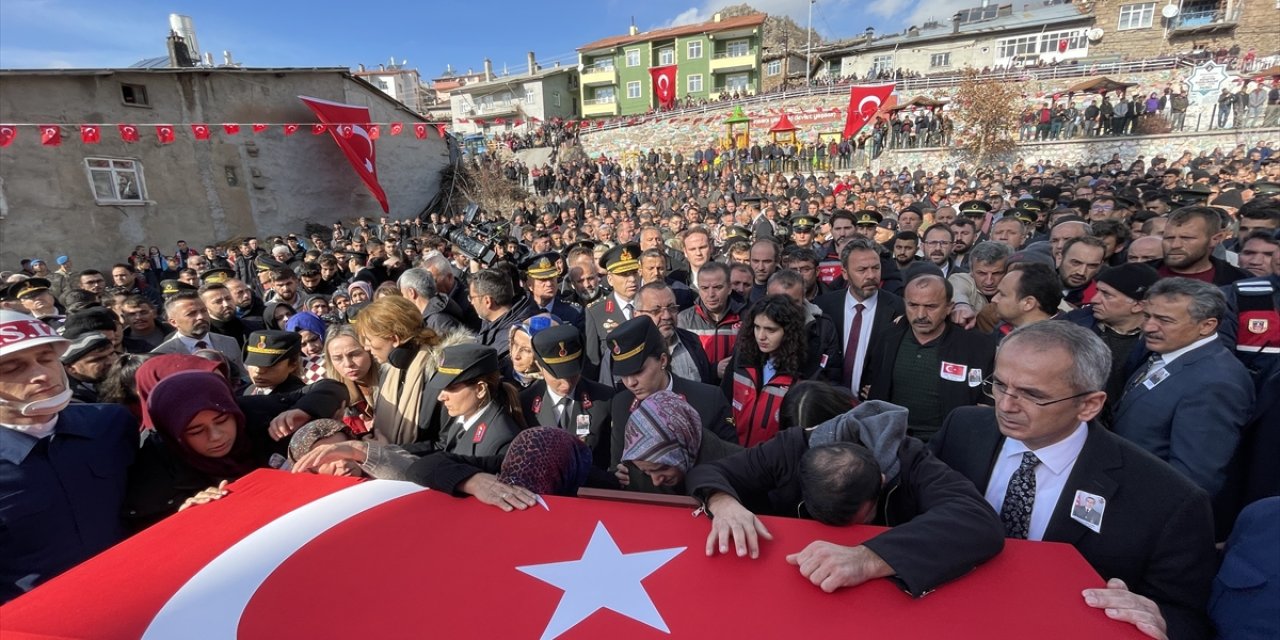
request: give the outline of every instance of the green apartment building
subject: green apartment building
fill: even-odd
[[[687,97],[699,98],[716,97],[722,92],[756,93],[760,90],[762,27],[767,15],[759,13],[723,19],[719,13],[709,22],[640,32],[633,26],[629,34],[608,37],[578,48],[581,76],[582,115],[588,118],[612,117],[646,113],[657,106],[652,89],[650,68],[676,64],[676,99],[682,101]]]

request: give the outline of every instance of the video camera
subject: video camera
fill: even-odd
[[[464,213],[463,227],[449,230],[447,237],[462,253],[471,259],[485,265],[493,264],[497,259],[496,253],[493,251],[490,240],[493,234],[484,228],[488,223],[476,223],[480,208],[478,204],[470,203]]]

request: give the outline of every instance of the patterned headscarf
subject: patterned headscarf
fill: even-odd
[[[537,494],[573,496],[586,481],[592,462],[591,450],[585,444],[563,429],[552,427],[534,427],[520,432],[511,443],[502,464],[498,480],[511,485],[519,486]]]
[[[701,419],[695,410],[679,394],[663,390],[646,397],[631,415],[625,428],[625,446],[622,457],[624,461],[642,461],[673,466],[687,472],[694,465],[700,448],[702,436]]]

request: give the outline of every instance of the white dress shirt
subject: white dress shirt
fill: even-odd
[[[1217,340],[1219,334],[1215,333],[1211,335],[1194,342],[1184,347],[1160,356],[1163,365],[1166,366],[1170,364],[1178,358],[1193,350]]]
[[[859,335],[858,349],[851,381],[851,390],[856,398],[859,392],[872,330],[878,298],[878,292],[860,302],[846,289],[845,308],[845,320],[842,335],[842,349],[847,347],[852,322],[857,313],[855,306],[860,303],[864,306],[862,313],[862,324]]]
[[[625,300],[615,292],[613,295],[616,303],[620,312],[622,312],[628,321],[634,317],[634,299],[630,301]],[[632,307],[632,312],[627,312],[628,304]]]
[[[1036,491],[1032,514],[1030,519],[1027,539],[1037,541],[1042,539],[1070,474],[1087,438],[1087,425],[1082,422],[1068,437],[1052,445],[1035,450],[1034,453],[1041,463],[1035,467]],[[1010,480],[1021,464],[1023,454],[1031,450],[1021,441],[1011,438],[1006,438],[995,464],[984,497],[998,513],[1002,508]]]

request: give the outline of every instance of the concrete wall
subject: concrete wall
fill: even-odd
[[[0,154],[0,194],[8,210],[0,225],[0,265],[13,268],[21,257],[72,255],[82,267],[109,264],[124,257],[137,244],[162,246],[168,252],[179,238],[196,247],[238,236],[302,231],[308,221],[329,225],[335,220],[382,213],[329,134],[315,136],[305,127],[287,139],[278,124],[255,136],[246,123],[312,123],[316,118],[295,96],[304,95],[369,107],[374,122],[418,120],[378,91],[337,71],[122,71],[0,74],[0,122],[61,123],[64,143],[58,147],[41,147],[37,129],[24,126],[18,139]],[[377,145],[379,178],[396,219],[417,216],[434,196],[450,152],[433,130],[427,140],[418,140],[407,126],[404,134],[392,138],[386,130]],[[142,162],[147,198],[143,204],[97,205],[85,170],[85,157],[128,158]],[[218,127],[209,141],[195,141],[189,123],[245,123],[238,136],[225,136]],[[145,84],[150,103],[146,108],[122,103],[120,83]],[[100,145],[82,145],[76,124],[105,122]],[[139,124],[141,140],[132,144],[122,142],[114,123]],[[176,124],[176,142],[160,146],[153,124]]]

